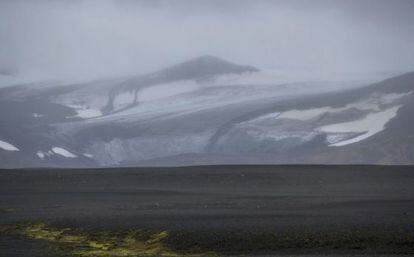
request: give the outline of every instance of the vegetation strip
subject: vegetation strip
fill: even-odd
[[[202,254],[196,254],[180,253],[172,250],[165,246],[164,242],[169,235],[167,231],[152,232],[141,230],[130,230],[124,233],[119,233],[100,231],[102,232],[89,233],[85,231],[67,228],[61,229],[51,227],[43,223],[35,224],[23,224],[8,226],[3,226],[0,231],[4,234],[14,234],[20,235],[37,240],[43,240],[52,243],[53,249],[57,254],[64,256],[95,257],[129,257],[152,256],[199,256]],[[210,255],[214,255],[211,253],[203,253],[202,256]]]
[[[172,257],[179,256],[216,256],[244,254],[293,253],[343,252],[364,253],[391,253],[414,254],[414,233],[409,231],[389,233],[385,231],[381,232],[346,231],[331,233],[305,232],[265,233],[259,234],[244,232],[193,232],[141,230],[136,229],[123,232],[103,231],[89,231],[81,229],[61,228],[52,227],[43,223],[23,223],[21,224],[0,226],[0,234],[18,235],[37,240],[42,240],[49,243],[54,254],[58,256],[97,257],[125,257],[158,256]]]
[[[19,211],[22,209],[16,208],[0,208],[0,213],[3,214],[14,213]]]

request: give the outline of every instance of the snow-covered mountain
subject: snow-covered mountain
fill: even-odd
[[[167,165],[289,163],[360,163],[383,164],[414,164],[414,122],[414,72],[381,81],[377,78],[357,77],[348,77],[337,79],[318,77],[306,72],[290,74],[280,71],[260,71],[254,67],[237,65],[213,56],[202,56],[150,74],[144,75],[72,84],[57,82],[48,82],[16,85],[0,89],[0,151],[1,167],[32,167],[47,166],[70,167],[87,167],[129,165]]]

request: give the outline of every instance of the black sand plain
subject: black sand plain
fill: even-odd
[[[0,224],[2,228],[0,238],[0,256],[43,256],[75,255],[82,256],[113,256],[105,249],[121,245],[116,238],[126,231],[168,231],[168,235],[154,241],[160,242],[171,252],[155,251],[148,255],[180,256],[195,255],[291,256],[295,255],[314,256],[373,256],[414,255],[414,166],[345,166],[293,165],[289,166],[214,166],[158,168],[66,169],[0,170]],[[73,250],[61,250],[72,242],[63,242],[63,248],[59,244],[63,237],[59,230],[80,231],[89,238],[89,234],[100,233],[95,242],[103,241],[102,231],[112,238],[104,250],[97,251],[83,255]],[[43,238],[33,235],[32,231],[56,232],[58,236]],[[127,251],[124,256],[140,256],[144,254],[132,255]],[[42,223],[42,229],[32,229]],[[59,245],[52,249],[50,245]]]

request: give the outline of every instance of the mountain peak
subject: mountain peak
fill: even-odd
[[[130,79],[117,86],[111,91],[109,100],[107,106],[103,108],[104,113],[114,110],[113,102],[115,97],[123,91],[129,91],[133,90],[137,92],[141,88],[159,84],[173,82],[183,80],[193,80],[200,81],[212,78],[216,76],[230,74],[238,74],[254,72],[258,72],[259,70],[252,66],[246,66],[235,64],[215,56],[209,55],[203,55],[161,70],[156,72],[144,75]]]
[[[208,77],[217,75],[232,74],[239,74],[249,72],[258,72],[259,70],[253,66],[249,66],[239,65],[225,60],[215,56],[209,55],[203,55],[178,64],[165,69],[160,72],[171,79],[200,79]]]
[[[191,59],[185,62],[207,62],[224,63],[231,63],[221,58],[217,57],[213,55],[208,55],[208,54],[206,55],[202,55]]]

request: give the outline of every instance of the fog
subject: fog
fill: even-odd
[[[124,1],[25,1],[0,1],[0,69],[16,71],[18,75],[45,79],[65,78],[86,79],[141,74],[174,64],[199,55],[210,54],[238,63],[253,65],[263,69],[280,69],[349,72],[403,71],[414,70],[414,0],[370,0],[332,1],[328,0],[264,1]]]

